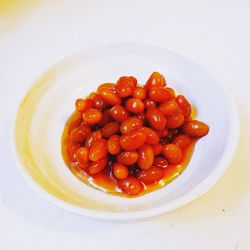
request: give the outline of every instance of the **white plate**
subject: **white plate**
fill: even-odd
[[[21,171],[34,189],[45,198],[62,207],[75,213],[91,217],[110,220],[131,220],[153,216],[170,211],[186,204],[197,198],[209,190],[223,174],[229,163],[234,153],[239,135],[239,122],[237,110],[231,97],[224,88],[220,85],[206,72],[190,60],[172,50],[158,46],[135,43],[120,43],[95,46],[75,54],[62,60],[42,75],[29,91],[20,106],[15,126],[14,141]],[[103,82],[114,82],[122,75],[135,75],[140,82],[144,83],[153,71],[159,71],[165,76],[169,86],[174,88],[179,92],[185,95],[196,108],[198,112],[197,119],[204,121],[211,127],[208,135],[198,141],[191,160],[187,168],[180,176],[167,186],[159,190],[137,198],[127,198],[117,197],[95,190],[79,181],[66,166],[61,156],[61,136],[63,128],[67,119],[74,109],[74,102],[76,98],[84,96],[95,90],[98,85]]]

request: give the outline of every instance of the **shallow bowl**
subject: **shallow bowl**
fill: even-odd
[[[211,76],[188,58],[170,49],[154,45],[135,43],[117,43],[96,46],[76,53],[60,61],[43,74],[27,93],[19,107],[17,114],[14,131],[15,154],[18,158],[20,169],[31,187],[49,201],[72,212],[95,218],[111,220],[132,220],[155,216],[173,210],[190,202],[207,192],[223,174],[230,162],[236,147],[239,131],[239,123],[238,114],[230,94]],[[153,71],[159,71],[166,77],[168,85],[184,95],[188,98],[197,111],[197,119],[204,121],[210,126],[210,133],[198,141],[195,147],[190,163],[183,173],[170,184],[161,189],[137,198],[127,198],[114,196],[94,189],[80,182],[70,171],[66,166],[61,155],[61,136],[66,121],[74,109],[75,98],[83,97],[95,90],[100,83],[107,82],[115,82],[121,75],[131,75],[136,76],[139,82],[144,83]]]

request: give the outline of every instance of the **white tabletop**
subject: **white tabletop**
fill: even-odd
[[[19,1],[1,0],[0,5],[0,134],[1,141],[0,146],[0,250],[24,250],[109,249],[149,249],[191,249],[250,250],[250,152],[250,22],[250,0],[193,1],[175,0],[171,1],[147,0],[124,1],[58,0],[27,0]],[[133,223],[113,223],[93,220],[71,214],[47,202],[31,190],[19,173],[13,160],[11,148],[11,129],[14,113],[25,91],[42,72],[61,58],[73,52],[100,42],[119,41],[132,41],[154,42],[163,44],[185,53],[209,71],[219,81],[226,85],[234,94],[238,105],[241,119],[241,136],[239,145],[233,161],[226,173],[216,185],[206,195],[192,203],[171,213],[145,221]]]

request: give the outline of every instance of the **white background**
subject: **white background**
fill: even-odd
[[[250,250],[250,77],[250,0],[226,1],[187,1],[183,0],[163,1],[156,0],[118,1],[36,0],[0,0],[0,171],[0,250],[25,249],[29,250],[100,249],[150,249],[189,249]],[[61,58],[73,52],[97,43],[110,41],[145,41],[163,44],[185,53],[205,68],[219,81],[226,85],[234,94],[238,105],[241,119],[241,132],[240,143],[232,163],[226,173],[213,189],[201,198],[191,204],[171,213],[147,221],[132,223],[112,223],[93,220],[71,214],[45,201],[30,189],[18,172],[11,154],[11,128],[15,111],[26,90],[39,75]],[[208,93],[212,101],[214,93]]]

